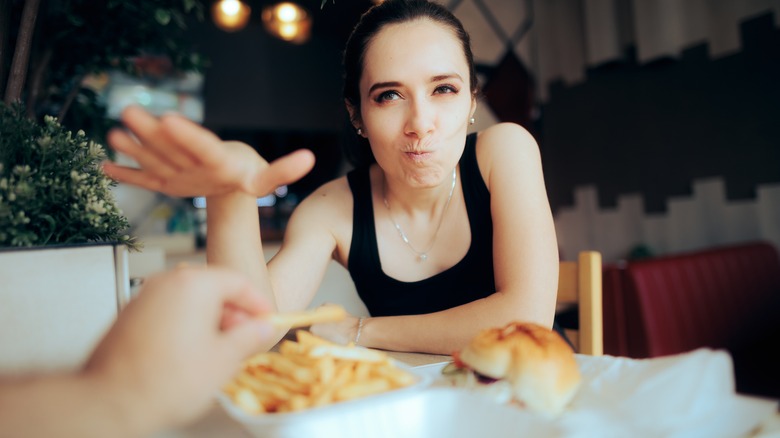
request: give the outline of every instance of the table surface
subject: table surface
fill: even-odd
[[[224,438],[252,438],[250,434],[237,422],[232,419],[221,407],[215,404],[206,414],[194,423],[180,429],[164,431],[153,436],[153,438],[202,438],[218,436]],[[613,368],[617,366],[623,366],[629,369],[638,367],[644,368],[661,368],[665,367],[663,360],[647,360],[639,361],[626,358],[619,358],[607,356],[595,357],[578,355],[578,361],[582,370],[587,375],[590,370],[590,378],[594,378],[593,369],[603,370]],[[450,356],[415,353],[395,352],[387,352],[390,356],[399,361],[410,366],[415,367],[442,363],[450,360]],[[780,436],[780,412],[765,421],[751,437],[775,437]],[[714,354],[706,351],[699,353],[699,357],[704,357],[705,364],[711,361],[708,355]],[[690,361],[692,357],[688,356],[688,360],[681,356],[680,362]],[[686,376],[692,371],[684,371]]]

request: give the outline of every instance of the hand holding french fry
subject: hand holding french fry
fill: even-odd
[[[347,313],[341,306],[335,305],[324,305],[312,310],[293,312],[268,314],[259,318],[266,320],[277,329],[307,327],[319,323],[328,323],[342,320],[347,317]]]
[[[268,321],[276,328],[280,330],[287,330],[302,327],[308,327],[311,332],[317,336],[338,344],[346,345],[354,339],[359,319],[348,314],[341,306],[333,304],[324,304],[319,307],[310,310],[280,313],[264,315],[261,319]]]

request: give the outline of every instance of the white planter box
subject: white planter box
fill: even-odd
[[[131,299],[127,263],[127,248],[123,245],[101,244],[11,249],[0,249],[0,373],[11,373],[75,369],[82,365],[91,351],[115,319],[119,310]]]

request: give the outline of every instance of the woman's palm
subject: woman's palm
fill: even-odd
[[[239,142],[221,140],[211,132],[179,116],[171,115],[159,119],[138,108],[129,108],[123,112],[122,119],[130,132],[115,130],[110,133],[109,141],[114,148],[133,159],[139,164],[139,168],[132,168],[110,163],[104,165],[105,172],[116,180],[173,196],[186,197],[218,195],[236,191],[240,191],[257,196],[264,196],[280,185],[293,182],[306,174],[313,166],[313,155],[308,151],[297,151],[279,159],[270,164],[249,145]]]

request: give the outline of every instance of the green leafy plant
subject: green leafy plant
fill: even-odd
[[[62,126],[54,117],[46,116],[41,124],[27,118],[21,105],[0,105],[0,246],[11,247],[41,246],[55,244],[97,242],[120,242],[132,249],[138,249],[137,241],[123,233],[130,225],[117,206],[111,188],[114,183],[102,171],[100,164],[106,157],[103,147],[87,138],[82,130],[74,134]]]
[[[94,92],[85,85],[85,78],[115,69],[137,77],[150,74],[144,63],[147,57],[165,58],[167,71],[154,73],[166,74],[202,70],[208,63],[185,37],[189,24],[203,21],[205,17],[205,2],[200,0],[108,0],[104,1],[84,0],[0,0],[0,94],[6,103],[23,102],[27,117],[41,120],[45,114],[56,116],[60,123],[73,130],[83,129],[91,139],[104,143],[106,131],[113,125],[105,119],[105,109]]]
[[[0,0],[0,95],[5,103],[0,105],[0,246],[40,246],[52,244],[115,241],[125,243],[133,250],[140,246],[124,233],[130,226],[117,206],[110,189],[113,183],[101,172],[100,162],[105,159],[105,151],[99,143],[105,141],[105,133],[115,123],[105,117],[106,111],[97,94],[86,85],[86,79],[114,69],[137,76],[161,76],[202,69],[207,63],[184,37],[189,22],[204,20],[205,2],[198,0],[148,0],[126,1],[60,0],[49,2],[38,0]],[[166,61],[156,62],[152,70],[147,64],[149,59]]]

